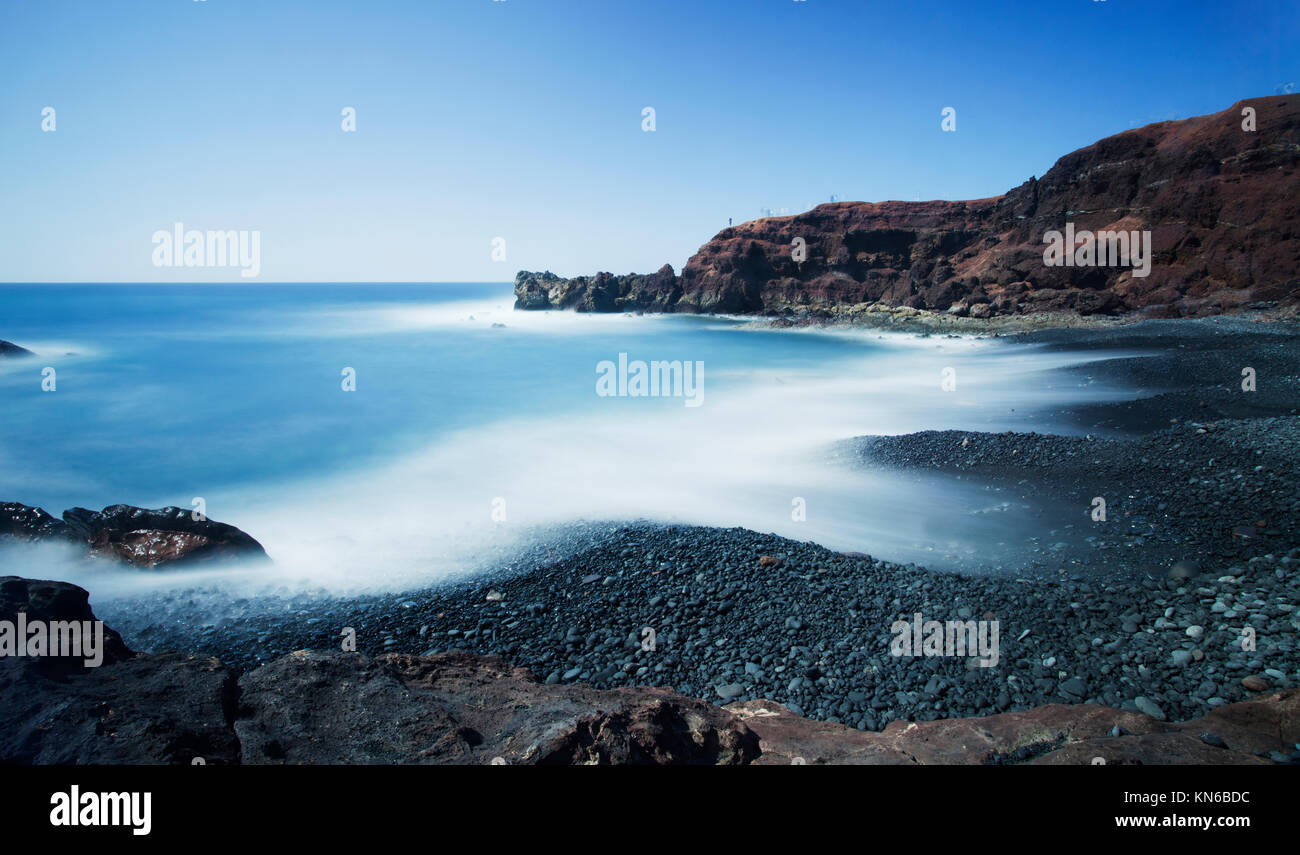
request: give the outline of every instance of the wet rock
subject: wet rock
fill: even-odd
[[[17,622],[19,612],[24,612],[26,622],[40,621],[48,624],[68,621],[80,622],[97,620],[89,603],[89,594],[85,589],[67,582],[29,579],[15,576],[2,576],[0,580],[0,621]],[[123,642],[119,633],[106,626],[103,629],[103,664],[110,664],[127,660],[135,655]],[[84,657],[58,658],[48,657],[40,660],[41,670],[48,672],[85,671]],[[4,657],[0,657],[0,661],[25,661]]]
[[[8,341],[0,340],[0,359],[30,357],[35,355],[33,352]]]
[[[265,550],[256,540],[236,527],[202,517],[196,520],[192,511],[174,507],[151,510],[121,504],[109,506],[99,513],[78,507],[64,512],[63,519],[70,531],[88,544],[91,554],[115,559],[135,567],[154,569],[163,566],[189,565],[235,559],[267,559]]]
[[[1139,711],[1158,720],[1162,721],[1166,719],[1166,714],[1160,706],[1148,698],[1141,696],[1134,698],[1134,703]]]
[[[74,540],[76,535],[70,531],[64,522],[55,518],[40,508],[28,506],[13,502],[0,503],[0,537],[10,537],[25,540],[62,539]]]

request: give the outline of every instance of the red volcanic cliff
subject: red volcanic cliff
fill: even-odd
[[[1029,180],[999,197],[968,201],[832,203],[795,216],[758,219],[722,231],[697,251],[678,277],[668,267],[651,276],[601,274],[571,279],[521,272],[516,280],[517,308],[574,308],[580,311],[670,311],[744,313],[820,312],[860,304],[881,303],[978,317],[1048,311],[1117,314],[1140,311],[1157,316],[1203,316],[1263,303],[1296,304],[1300,293],[1300,94],[1247,99],[1220,113],[1125,131],[1062,157],[1043,177]],[[1149,274],[1130,266],[1050,266],[1044,262],[1045,235],[1068,225],[1077,233],[1107,231],[1150,232]],[[1244,108],[1253,108],[1256,131],[1244,130]],[[795,261],[796,238],[804,240],[803,260]],[[1091,252],[1085,233],[1075,244]]]

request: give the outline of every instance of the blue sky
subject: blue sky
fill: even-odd
[[[1132,126],[1222,110],[1241,98],[1275,94],[1300,81],[1300,16],[1293,2],[1140,2],[1129,0],[1018,2],[869,2],[865,0],[455,0],[334,2],[327,0],[0,0],[0,281],[239,281],[237,269],[159,268],[151,264],[152,234],[181,220],[188,229],[257,229],[261,234],[261,281],[509,281],[520,268],[562,273],[653,271],[667,261],[677,268],[731,217],[741,223],[766,209],[796,211],[830,199],[955,199],[994,196],[1047,169],[1066,152]],[[940,131],[941,110],[957,109],[957,132]],[[341,131],[341,109],[357,110],[357,131]],[[40,130],[45,106],[56,108],[56,131]],[[642,131],[642,109],[656,109],[656,131]],[[494,237],[505,238],[505,261],[491,259]]]

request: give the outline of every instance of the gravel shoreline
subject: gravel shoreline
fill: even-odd
[[[1296,685],[1300,548],[1202,572],[1101,583],[1077,577],[1052,582],[940,574],[748,531],[639,525],[618,529],[603,542],[566,559],[505,579],[479,580],[422,592],[322,602],[302,600],[290,614],[247,616],[196,630],[153,617],[144,626],[120,626],[128,643],[199,650],[248,667],[300,648],[339,649],[342,627],[355,628],[360,651],[429,653],[459,648],[501,656],[551,682],[581,681],[596,686],[659,685],[719,703],[766,696],[806,715],[876,731],[895,719],[921,720],[986,714],[1056,702],[1093,702],[1184,720],[1251,694],[1244,677],[1274,688]],[[891,655],[892,624],[920,612],[926,620],[997,620],[1000,663],[978,668],[966,657]],[[1254,628],[1256,651],[1241,649],[1246,626]],[[645,627],[655,630],[655,650],[642,649]]]
[[[550,682],[664,686],[717,703],[766,697],[808,716],[878,731],[889,722],[981,715],[1053,703],[1093,702],[1183,721],[1258,691],[1300,685],[1297,461],[1300,448],[1300,331],[1295,324],[1218,319],[1029,333],[1022,339],[1052,347],[1148,349],[1159,356],[1107,360],[1063,370],[1062,378],[1131,385],[1155,396],[1142,401],[1065,407],[1059,414],[1095,437],[932,431],[896,437],[866,437],[841,443],[841,458],[856,464],[979,481],[994,494],[1077,505],[1078,521],[1067,530],[1043,531],[1043,566],[990,568],[1000,573],[979,577],[940,573],[750,531],[633,523],[571,527],[563,536],[565,548],[498,566],[495,572],[421,591],[343,599],[310,597],[234,605],[248,612],[195,626],[198,609],[182,592],[110,618],[133,647],[201,651],[248,668],[300,648],[339,649],[342,628],[353,627],[360,651],[422,653],[458,649],[502,656]],[[892,626],[917,614],[927,621],[998,621],[999,662],[986,668],[968,656],[894,656]],[[1257,369],[1258,391],[1239,389],[1242,365]],[[1097,496],[1106,498],[1106,521],[1092,518]]]

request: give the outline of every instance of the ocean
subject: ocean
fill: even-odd
[[[72,506],[200,507],[210,518],[236,525],[263,542],[272,566],[149,573],[78,565],[40,548],[6,552],[7,572],[94,583],[98,598],[148,587],[218,584],[338,593],[413,587],[485,569],[486,558],[556,525],[583,521],[640,520],[743,527],[940,569],[1023,560],[1026,519],[1085,522],[1087,508],[1033,509],[1005,505],[969,482],[863,470],[833,451],[840,440],[929,429],[1079,431],[1056,415],[1064,403],[1121,398],[1132,391],[1102,388],[1059,368],[1114,354],[1053,352],[996,338],[923,336],[858,329],[775,328],[738,318],[513,311],[510,284],[0,285],[0,337],[35,351],[38,358],[0,361],[0,499],[41,506],[55,515]],[[636,363],[679,361],[693,386],[665,384],[657,395],[627,395]]]

